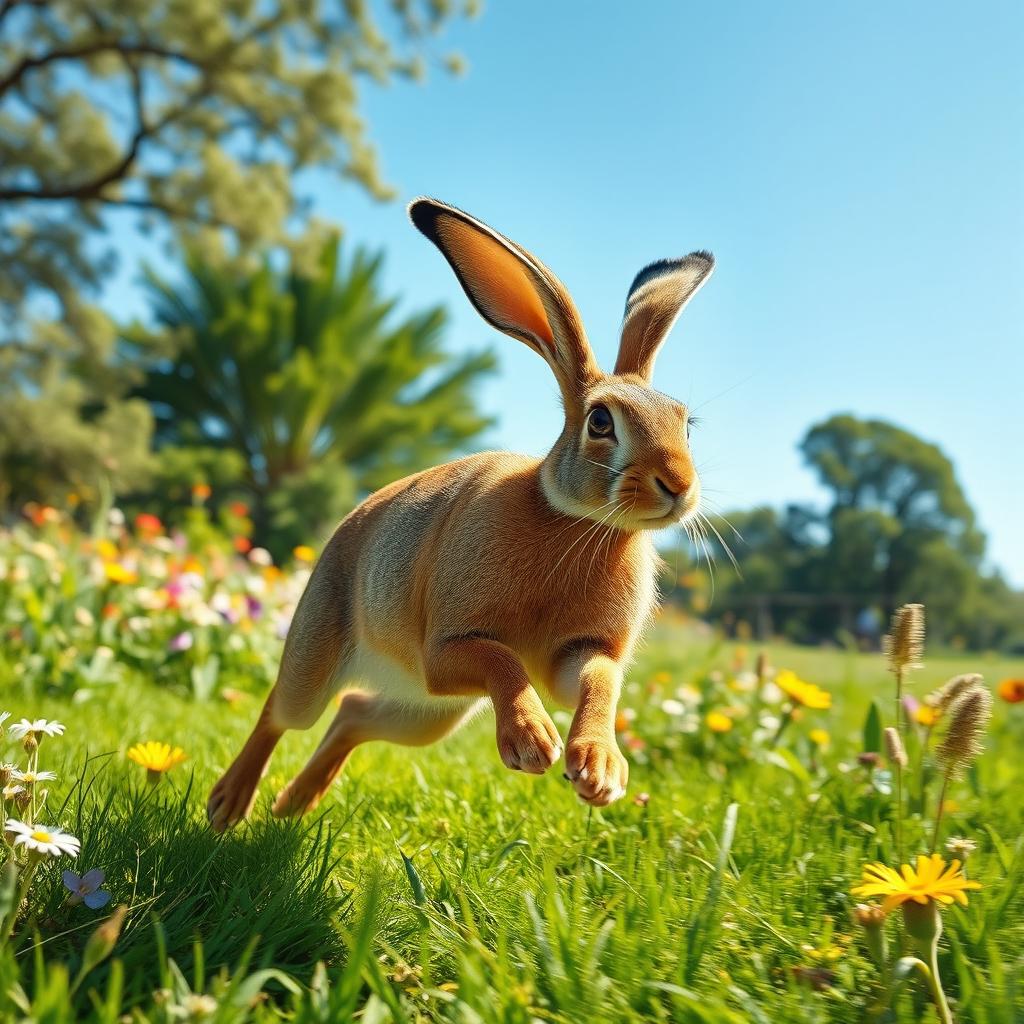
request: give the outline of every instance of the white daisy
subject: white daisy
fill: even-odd
[[[53,736],[62,735],[65,731],[65,726],[59,722],[42,719],[37,719],[33,721],[25,718],[9,727],[10,735],[17,739],[23,739],[30,735],[34,737],[43,736]]]
[[[3,723],[11,716],[11,712],[4,711],[0,713],[0,727],[2,727]]]
[[[33,852],[50,855],[56,857],[64,854],[75,857],[79,854],[80,841],[75,837],[58,829],[38,824],[29,824],[13,819],[8,819],[5,826],[6,833],[14,836],[13,843],[15,847],[21,845]]]
[[[25,792],[25,788],[20,785],[9,784],[4,786],[2,790],[2,795],[4,800],[12,799],[20,793]]]
[[[15,771],[12,776],[16,781],[25,783],[32,785],[39,782],[52,781],[56,779],[56,774],[51,771]]]

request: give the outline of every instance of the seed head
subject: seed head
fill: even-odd
[[[951,777],[959,777],[983,750],[982,740],[991,716],[992,697],[989,691],[983,687],[974,687],[960,694],[952,703],[949,712],[949,725],[945,735],[936,752],[936,756]]]
[[[883,648],[888,658],[890,670],[894,673],[920,668],[925,635],[925,623],[924,606],[920,604],[905,604],[896,611],[892,617],[889,634],[884,639]]]
[[[952,677],[928,698],[928,702],[942,713],[946,712],[956,699],[964,693],[974,688],[983,687],[983,676],[979,674],[963,674]]]
[[[907,768],[909,761],[902,740],[897,730],[892,727],[887,727],[884,731],[884,738],[887,755],[890,762],[894,764],[898,764],[901,768]]]

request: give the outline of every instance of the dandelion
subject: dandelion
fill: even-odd
[[[967,891],[981,889],[980,883],[966,878],[962,873],[960,860],[954,859],[947,865],[942,856],[934,853],[929,856],[918,855],[916,868],[904,863],[900,873],[882,863],[866,864],[863,869],[862,882],[850,890],[853,895],[869,897],[878,895],[884,899],[880,911],[886,914],[897,907],[901,909],[905,930],[927,962],[917,961],[930,987],[942,1024],[952,1024],[952,1019],[941,981],[938,964],[938,944],[942,931],[941,908],[956,902],[965,907],[968,903]]]
[[[62,875],[63,884],[70,894],[68,902],[73,905],[83,903],[91,909],[99,909],[107,904],[111,898],[111,893],[101,888],[106,876],[102,869],[97,868],[91,870],[80,876],[69,870],[65,870]]]
[[[34,854],[57,857],[63,855],[75,857],[79,854],[80,841],[75,837],[58,829],[38,824],[30,824],[11,818],[5,823],[5,832],[9,836],[13,836],[13,844],[16,848],[21,845]]]
[[[789,670],[782,670],[776,676],[775,683],[785,695],[798,704],[813,710],[828,710],[831,706],[831,696],[828,692],[813,684],[800,679],[795,673]]]
[[[918,706],[913,715],[915,721],[926,728],[932,728],[939,720],[942,713],[940,709],[927,703],[923,703]]]
[[[817,728],[810,730],[809,735],[810,741],[820,748],[826,748],[830,745],[831,739],[830,734],[824,729]]]
[[[966,891],[981,889],[981,883],[963,877],[960,861],[954,859],[948,866],[940,854],[918,855],[916,867],[904,864],[901,873],[880,863],[864,865],[862,882],[850,891],[854,896],[883,896],[882,911],[887,913],[911,901],[923,906],[932,901],[945,906],[955,901],[966,907],[968,901]]]
[[[1024,679],[1014,678],[1009,678],[1000,682],[998,686],[998,694],[1001,699],[1008,703],[1019,703],[1024,702]]]
[[[148,741],[144,743],[136,744],[127,751],[128,758],[146,769],[148,778],[151,783],[158,781],[161,775],[185,760],[186,755],[180,746],[172,748],[169,744],[153,741]]]
[[[710,731],[717,733],[725,733],[730,731],[733,727],[732,719],[727,715],[719,711],[710,711],[705,718],[705,722]]]
[[[116,583],[128,584],[135,583],[138,578],[136,573],[124,566],[118,562],[109,562],[104,564],[104,575],[108,581]]]

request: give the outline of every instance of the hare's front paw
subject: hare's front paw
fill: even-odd
[[[502,761],[508,768],[541,775],[560,758],[562,751],[561,740],[556,728],[537,696],[533,695],[532,701],[526,699],[507,711],[497,722],[497,745]]]
[[[566,775],[573,784],[579,797],[591,805],[604,806],[624,796],[628,779],[628,764],[612,739],[579,737],[570,739],[566,753]]]

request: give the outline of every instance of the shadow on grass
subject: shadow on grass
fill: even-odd
[[[344,960],[344,945],[339,932],[352,900],[331,875],[340,853],[332,850],[332,831],[322,819],[306,825],[260,819],[221,836],[210,831],[192,780],[176,791],[166,781],[153,788],[128,786],[94,758],[54,819],[64,821],[83,843],[75,869],[80,874],[97,866],[106,872],[105,888],[112,892],[111,907],[125,902],[131,910],[115,954],[124,964],[127,990],[141,993],[158,987],[161,933],[168,954],[189,977],[196,961],[196,940],[201,940],[203,966],[208,975],[223,966],[234,967],[252,946],[251,968],[274,966],[307,981],[318,961],[334,964]],[[89,934],[109,912],[68,905],[57,865],[38,877],[29,914],[34,915],[49,959],[60,956],[76,967]],[[26,972],[31,972],[32,929],[30,920],[23,922],[20,959]],[[105,985],[105,967],[90,977],[90,987]]]

